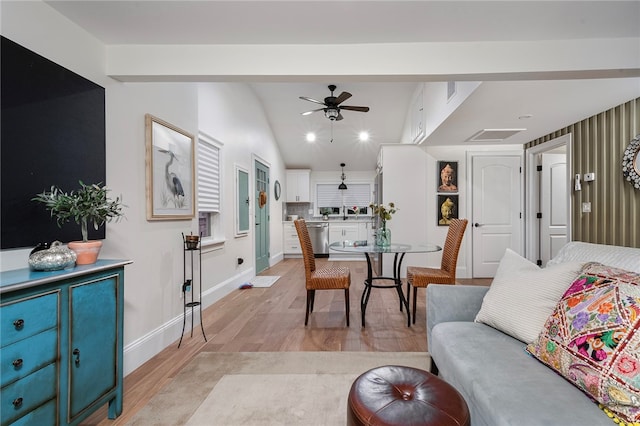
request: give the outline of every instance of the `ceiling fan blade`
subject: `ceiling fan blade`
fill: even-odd
[[[315,112],[322,111],[326,108],[320,108],[318,109],[312,110],[301,113],[303,116],[309,115]]]
[[[313,99],[308,97],[300,96],[299,98],[303,100],[305,100],[319,104],[323,105],[327,105],[324,102]]]
[[[356,111],[363,112],[368,112],[370,108],[369,107],[357,106],[342,106],[339,108],[346,110]]]
[[[352,95],[351,93],[343,91],[336,99],[336,105],[341,103],[350,98]]]

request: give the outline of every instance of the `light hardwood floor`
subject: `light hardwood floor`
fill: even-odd
[[[186,331],[181,347],[177,348],[177,341],[127,376],[124,381],[124,407],[122,415],[117,420],[108,420],[105,406],[86,420],[82,425],[123,425],[172,379],[197,353],[205,351],[221,352],[288,351],[411,351],[426,352],[425,289],[420,290],[416,324],[408,328],[406,313],[400,312],[397,293],[392,289],[373,289],[366,312],[366,327],[362,329],[360,318],[360,299],[366,274],[366,262],[333,262],[323,259],[316,259],[317,267],[346,266],[351,269],[350,310],[350,327],[345,326],[344,291],[317,291],[314,310],[310,316],[308,326],[304,327],[305,301],[306,295],[303,263],[301,259],[286,259],[260,274],[282,276],[271,288],[237,289],[203,311],[203,322],[208,342],[204,341],[200,328],[195,327],[192,338]],[[467,280],[459,279],[458,283],[488,285],[491,280]]]

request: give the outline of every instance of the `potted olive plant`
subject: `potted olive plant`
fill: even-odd
[[[65,192],[53,185],[50,190],[36,195],[32,200],[43,203],[46,209],[51,212],[51,217],[55,216],[59,227],[72,220],[81,226],[82,241],[69,242],[67,246],[77,254],[77,264],[91,264],[96,262],[102,243],[98,240],[88,241],[88,226],[91,222],[95,229],[107,222],[116,221],[124,216],[121,198],[111,199],[107,197],[108,188],[100,183],[98,184],[87,185],[80,181],[80,189]]]

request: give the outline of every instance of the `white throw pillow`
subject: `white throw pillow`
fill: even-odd
[[[542,269],[508,248],[498,267],[496,274],[490,287],[483,300],[481,308],[476,317],[475,322],[484,323],[526,343],[534,342],[563,294],[582,270],[584,262],[567,262]]]

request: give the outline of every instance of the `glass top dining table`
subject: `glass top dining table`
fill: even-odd
[[[401,269],[403,258],[408,253],[421,253],[436,252],[442,250],[440,246],[432,244],[426,244],[422,243],[418,244],[393,243],[387,246],[381,246],[361,241],[344,240],[330,244],[328,248],[337,252],[360,253],[364,254],[367,262],[367,277],[364,283],[365,287],[361,299],[361,315],[362,327],[365,327],[365,315],[367,305],[372,288],[395,288],[399,298],[401,312],[405,307],[408,318],[407,324],[410,328],[410,314],[408,301],[402,290]],[[391,253],[394,254],[393,276],[373,276],[373,269],[372,265],[371,254],[381,254]],[[387,284],[376,284],[375,281],[387,281]]]

